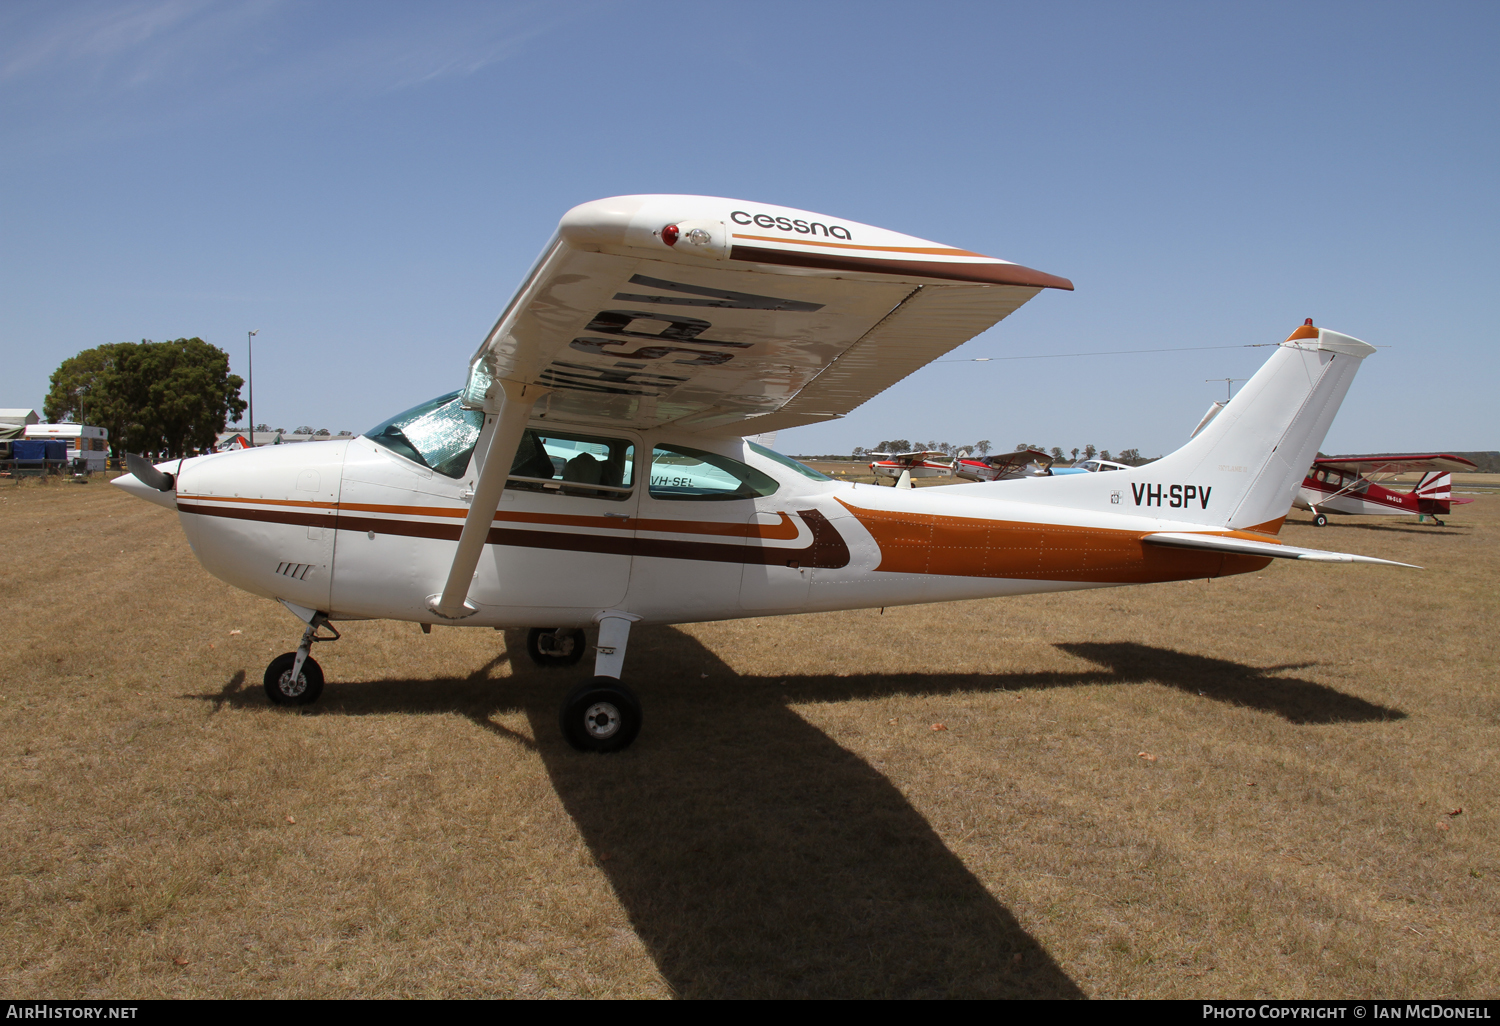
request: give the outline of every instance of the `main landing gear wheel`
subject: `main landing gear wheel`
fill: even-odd
[[[276,657],[267,667],[264,678],[265,691],[272,703],[285,706],[306,705],[315,702],[321,694],[324,686],[324,676],[318,663],[310,657],[305,659],[296,681],[292,681],[292,670],[296,660],[297,652],[289,652]]]
[[[611,752],[623,750],[634,741],[642,725],[642,711],[639,701],[631,691],[615,678],[598,676],[574,689],[563,702],[560,713],[560,726],[565,739],[576,749],[587,752]]]
[[[1326,526],[1328,522],[1328,518],[1325,514],[1319,513],[1314,516],[1313,521],[1314,525],[1320,527]]]
[[[587,648],[584,632],[577,628],[533,628],[528,633],[526,643],[527,652],[533,662],[540,666],[551,667],[571,666],[579,662]]]

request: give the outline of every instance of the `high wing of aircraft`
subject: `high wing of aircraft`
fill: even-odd
[[[640,701],[622,679],[631,627],[1212,577],[1261,569],[1272,558],[1385,564],[1390,561],[1284,545],[1275,534],[1369,345],[1327,329],[1298,328],[1224,410],[1182,449],[1146,467],[1109,473],[909,490],[836,482],[746,437],[840,416],[999,321],[1045,288],[1071,289],[1065,279],[962,249],[806,211],[715,197],[629,195],[574,207],[473,357],[462,387],[393,416],[356,438],[247,449],[155,464],[135,455],[116,486],[175,511],[196,556],[210,572],[244,590],[279,601],[306,625],[299,646],[269,664],[263,681],[270,701],[291,706],[316,701],[325,683],[311,646],[337,638],[336,621],[375,618],[529,630],[527,652],[541,665],[571,667],[594,645],[593,673],[563,698],[559,724],[574,747],[609,752],[629,746],[643,723]]]
[[[1417,515],[1421,520],[1431,516],[1433,523],[1443,526],[1438,516],[1450,514],[1452,505],[1465,504],[1473,500],[1454,498],[1451,493],[1451,471],[1476,472],[1478,466],[1468,459],[1451,454],[1431,453],[1397,453],[1324,457],[1315,459],[1294,501],[1295,507],[1313,512],[1315,526],[1326,526],[1329,514],[1390,516]],[[1401,491],[1372,480],[1370,475],[1420,472],[1424,475],[1412,490]]]
[[[1055,457],[1041,450],[1023,449],[999,454],[974,457],[964,454],[954,461],[954,472],[958,478],[970,481],[987,481],[1004,480],[1025,477],[1042,477],[1051,475]]]

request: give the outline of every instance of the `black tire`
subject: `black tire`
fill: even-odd
[[[526,643],[527,653],[535,664],[545,667],[572,666],[579,662],[587,648],[584,632],[578,628],[534,628],[528,631]]]
[[[575,749],[586,752],[613,752],[625,749],[636,739],[642,724],[642,709],[635,695],[615,678],[599,676],[577,687],[565,698],[560,711],[560,726],[565,739]]]
[[[324,686],[324,677],[320,665],[310,656],[304,661],[297,686],[292,685],[291,672],[296,659],[296,652],[289,652],[276,657],[267,667],[264,678],[264,686],[267,696],[273,704],[288,706],[306,705],[315,702],[320,696]]]
[[[1328,517],[1321,513],[1319,513],[1314,516],[1313,521],[1314,525],[1320,527],[1326,526],[1328,522]]]

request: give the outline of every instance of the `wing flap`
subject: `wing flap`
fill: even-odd
[[[1164,532],[1145,535],[1141,540],[1146,544],[1170,547],[1197,549],[1245,555],[1337,563],[1358,563],[1420,568],[1414,565],[1360,555],[1291,546],[1272,542],[1263,542],[1231,536],[1187,532],[1183,533]]]

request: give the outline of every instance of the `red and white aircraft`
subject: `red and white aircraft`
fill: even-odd
[[[1054,457],[1043,451],[1031,449],[1023,449],[1000,454],[974,458],[962,453],[955,461],[953,470],[956,476],[969,481],[987,481],[1006,480],[1023,477],[1044,477],[1050,475]]]
[[[608,752],[629,746],[643,723],[639,699],[621,680],[631,627],[1205,578],[1257,571],[1274,557],[1344,563],[1389,561],[1285,545],[1275,536],[1359,365],[1374,347],[1327,329],[1298,328],[1212,422],[1176,453],[1134,470],[911,490],[837,482],[743,437],[837,418],[999,321],[1045,288],[1072,289],[1065,279],[976,253],[810,212],[714,197],[627,195],[574,207],[473,358],[464,386],[391,417],[358,438],[249,449],[152,465],[138,456],[116,486],[175,511],[195,554],[209,571],[244,590],[277,600],[306,624],[299,647],[270,662],[263,681],[271,701],[292,706],[316,700],[325,680],[309,649],[336,620],[387,618],[418,623],[530,628],[528,653],[542,665],[571,666],[585,653],[586,630],[596,629],[593,674],[562,701],[561,731],[579,749]]]
[[[955,472],[954,464],[933,458],[945,456],[942,452],[924,450],[900,454],[870,453],[874,460],[868,465],[878,482],[882,478],[888,478],[898,485],[916,478],[952,477]]]
[[[1430,516],[1435,524],[1443,526],[1437,515],[1450,513],[1452,505],[1469,503],[1474,500],[1453,498],[1451,492],[1451,471],[1476,472],[1478,466],[1468,459],[1450,454],[1424,454],[1415,453],[1319,457],[1314,461],[1293,503],[1296,507],[1313,512],[1315,526],[1325,526],[1329,514],[1397,516],[1416,515],[1421,518]],[[1423,476],[1411,491],[1399,491],[1371,480],[1367,475],[1403,473],[1422,472]]]

